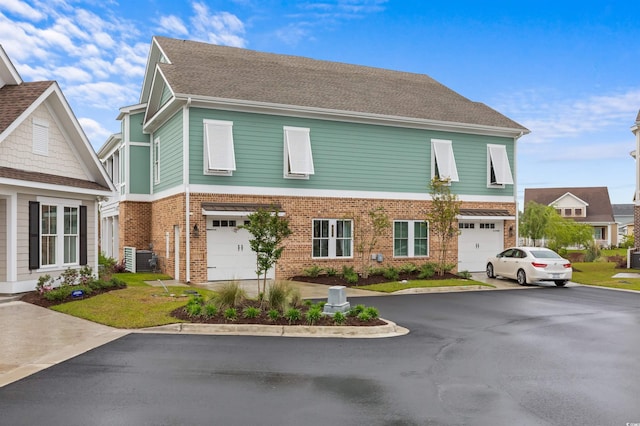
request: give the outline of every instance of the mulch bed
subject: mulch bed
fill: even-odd
[[[24,294],[20,299],[20,301],[33,304],[39,306],[47,308],[64,303],[80,300],[86,299],[111,291],[126,288],[126,284],[125,286],[101,289],[95,290],[90,294],[85,294],[80,297],[74,297],[70,296],[63,300],[49,300],[45,298],[36,291],[29,292]]]

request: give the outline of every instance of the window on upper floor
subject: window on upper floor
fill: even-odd
[[[394,243],[394,257],[424,257],[428,256],[428,223],[423,220],[412,220],[410,221],[394,221],[393,235]]]
[[[353,245],[353,237],[352,232],[353,224],[352,220],[334,219],[314,219],[312,227],[312,258],[335,258],[352,257]]]
[[[49,138],[49,125],[48,121],[35,118],[33,118],[33,129],[32,152],[39,155],[48,156]]]
[[[564,216],[568,216],[566,217],[572,216],[572,209],[570,208],[565,208],[564,211]]]
[[[228,121],[208,120],[204,120],[204,141],[205,161],[204,170],[205,174],[223,175],[230,176],[236,169],[233,135],[233,122]]]
[[[487,167],[488,187],[503,187],[507,184],[513,184],[513,178],[505,145],[497,145],[487,144]]]
[[[155,137],[153,144],[153,160],[154,158],[153,167],[154,183],[160,183],[160,139]]]
[[[452,147],[452,141],[447,140],[431,139],[431,177],[440,179],[441,180],[448,180],[451,182],[458,182],[459,180],[455,159]]]
[[[582,217],[583,215],[583,210],[581,208],[578,208],[574,209],[574,215],[578,217]]]
[[[290,127],[284,126],[284,178],[308,179],[310,175],[314,175],[314,168],[310,137],[310,129],[306,128]]]

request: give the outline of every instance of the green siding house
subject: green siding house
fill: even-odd
[[[430,247],[436,247],[424,218],[430,208],[429,183],[433,177],[451,180],[451,189],[462,203],[459,223],[460,235],[447,257],[461,270],[483,270],[485,258],[515,243],[516,205],[516,143],[529,130],[484,104],[471,101],[425,75],[309,59],[161,37],[153,37],[139,105],[121,108],[122,133],[111,138],[98,153],[105,164],[117,157],[119,195],[104,204],[103,229],[108,231],[106,246],[114,257],[122,257],[124,247],[152,248],[163,271],[182,281],[191,282],[255,278],[255,255],[249,250],[249,234],[240,227],[251,212],[276,205],[289,220],[293,233],[287,240],[285,251],[272,276],[287,279],[314,264],[322,267],[363,266],[362,253],[356,249],[367,236],[369,212],[381,208],[393,224],[375,248],[375,260],[384,266],[433,261]]]

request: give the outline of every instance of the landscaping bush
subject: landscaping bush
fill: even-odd
[[[399,270],[392,266],[388,266],[385,270],[383,274],[384,277],[390,281],[397,281],[399,278]]]
[[[358,282],[358,275],[355,271],[353,266],[348,266],[344,265],[342,269],[342,275],[346,282],[350,284],[354,284]]]
[[[218,295],[216,299],[219,309],[230,308],[235,308],[239,306],[246,298],[246,292],[240,288],[238,281],[233,281],[228,283],[224,284],[220,290],[218,290]]]
[[[323,270],[322,268],[317,265],[312,265],[312,266],[303,270],[303,275],[306,276],[314,278],[318,277]]]
[[[284,317],[284,318],[288,320],[290,324],[294,322],[299,320],[301,316],[301,313],[299,309],[295,308],[290,308],[285,312]]]
[[[418,275],[419,280],[420,279],[427,279],[431,278],[435,275],[436,269],[436,265],[432,263],[426,263],[420,267],[420,271]]]
[[[334,323],[338,325],[341,325],[345,323],[347,318],[346,317],[342,312],[336,312],[335,314],[334,312],[333,319]]]
[[[305,316],[306,320],[309,325],[314,325],[322,316],[322,311],[320,307],[314,306],[308,310]]]

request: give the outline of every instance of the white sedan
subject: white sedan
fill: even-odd
[[[500,276],[517,280],[518,284],[523,285],[539,281],[552,281],[558,286],[564,286],[572,277],[572,267],[570,261],[563,258],[555,252],[547,248],[539,247],[514,247],[506,250],[487,260],[486,273],[489,278]]]

